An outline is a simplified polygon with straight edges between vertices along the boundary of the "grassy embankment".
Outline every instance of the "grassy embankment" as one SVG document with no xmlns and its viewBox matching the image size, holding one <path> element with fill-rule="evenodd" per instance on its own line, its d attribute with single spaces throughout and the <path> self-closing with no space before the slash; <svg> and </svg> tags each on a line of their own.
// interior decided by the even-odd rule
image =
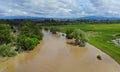
<svg viewBox="0 0 120 72">
<path fill-rule="evenodd" d="M 120 24 L 79 24 L 77 25 L 65 25 L 60 27 L 62 32 L 66 32 L 65 31 L 70 28 L 73 29 L 81 29 L 87 33 L 88 37 L 88 42 L 93 45 L 100 49 L 101 50 L 109 55 L 114 59 L 120 64 L 120 47 L 115 45 L 115 44 L 110 41 L 113 40 L 117 38 L 120 38 L 118 35 L 117 37 L 112 35 L 119 34 L 120 34 Z"/>
</svg>

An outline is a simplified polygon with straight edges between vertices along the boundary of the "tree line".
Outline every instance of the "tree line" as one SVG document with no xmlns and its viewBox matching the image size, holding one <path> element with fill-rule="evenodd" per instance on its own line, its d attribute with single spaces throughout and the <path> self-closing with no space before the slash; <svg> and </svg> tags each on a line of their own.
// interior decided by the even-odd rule
<svg viewBox="0 0 120 72">
<path fill-rule="evenodd" d="M 8 23 L 10 22 L 6 23 L 0 23 L 0 56 L 7 57 L 15 56 L 16 54 L 21 52 L 26 51 L 33 50 L 37 44 L 39 44 L 42 39 L 43 36 L 42 31 L 39 26 L 36 25 L 33 21 L 29 20 L 21 20 L 23 21 L 19 21 L 17 25 L 17 20 L 14 24 L 14 21 L 13 24 Z M 15 31 L 16 29 L 17 31 Z M 17 32 L 17 34 L 15 33 Z"/>
<path fill-rule="evenodd" d="M 4 23 L 14 25 L 18 25 L 22 22 L 24 21 L 31 20 L 31 22 L 40 26 L 44 26 L 42 25 L 46 26 L 47 24 L 47 26 L 56 25 L 68 25 L 72 24 L 70 25 L 79 24 L 120 24 L 120 20 L 83 20 L 85 19 L 81 20 L 59 20 L 51 19 L 39 20 L 25 19 L 0 19 L 0 23 Z"/>
</svg>

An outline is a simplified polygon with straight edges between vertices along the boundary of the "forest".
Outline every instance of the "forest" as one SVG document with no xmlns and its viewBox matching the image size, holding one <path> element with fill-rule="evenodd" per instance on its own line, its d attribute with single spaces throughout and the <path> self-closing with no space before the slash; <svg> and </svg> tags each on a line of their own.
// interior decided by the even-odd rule
<svg viewBox="0 0 120 72">
<path fill-rule="evenodd" d="M 6 21 L 0 24 L 0 55 L 4 57 L 7 57 L 5 56 L 9 57 L 14 56 L 18 53 L 20 53 L 24 51 L 34 50 L 32 49 L 34 49 L 36 45 L 40 43 L 40 39 L 41 41 L 43 36 L 41 29 L 37 26 L 31 21 L 30 20 L 27 20 L 23 21 L 19 21 L 19 22 L 17 25 L 14 21 L 11 25 L 11 23 L 8 22 L 10 21 Z"/>
</svg>

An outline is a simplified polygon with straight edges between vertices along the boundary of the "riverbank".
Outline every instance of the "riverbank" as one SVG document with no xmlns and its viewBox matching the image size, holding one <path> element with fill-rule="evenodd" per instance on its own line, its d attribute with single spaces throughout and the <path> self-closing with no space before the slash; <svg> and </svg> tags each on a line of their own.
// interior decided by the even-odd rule
<svg viewBox="0 0 120 72">
<path fill-rule="evenodd" d="M 22 63 L 31 59 L 40 51 L 41 47 L 44 42 L 42 39 L 40 42 L 40 44 L 39 44 L 31 51 L 27 51 L 20 53 L 13 57 L 4 57 L 6 58 L 1 57 L 0 66 L 0 72 L 16 72 L 15 69 L 15 68 L 17 64 L 17 62 L 20 63 Z"/>
<path fill-rule="evenodd" d="M 77 53 L 79 52 L 76 52 L 80 50 L 83 51 L 78 54 L 81 55 L 83 54 L 81 53 L 87 51 L 86 56 L 87 56 L 86 58 L 84 54 L 83 63 L 84 61 L 83 66 L 89 67 L 87 68 L 92 68 L 90 70 L 96 67 L 93 67 L 96 66 L 97 66 L 96 64 L 98 64 L 98 65 L 99 66 L 95 68 L 98 68 L 96 70 L 98 69 L 99 70 L 101 71 L 100 72 L 108 72 L 106 71 L 110 72 L 114 72 L 115 70 L 115 72 L 119 72 L 120 70 L 120 65 L 111 57 L 97 48 L 94 46 L 88 43 L 87 42 L 85 47 L 81 47 L 70 44 L 68 44 L 73 42 L 73 40 L 67 40 L 68 46 L 68 47 L 74 49 L 72 50 L 76 49 L 78 50 L 74 52 Z M 102 59 L 102 60 L 97 59 L 97 57 L 99 55 L 100 55 Z M 99 68 L 103 65 L 104 68 L 102 69 L 104 70 L 100 70 L 101 68 Z M 111 68 L 112 68 L 111 70 L 107 70 L 106 68 Z M 108 66 L 106 67 L 104 65 L 105 65 L 108 64 Z M 115 67 L 114 70 L 112 70 L 114 68 L 112 67 Z M 102 63 L 103 64 L 100 64 L 98 63 Z M 95 71 L 95 72 L 99 72 L 98 71 Z M 94 69 L 93 71 L 91 72 L 94 72 Z M 91 55 L 93 56 L 88 56 Z M 97 62 L 95 61 L 97 60 Z M 89 63 L 91 64 L 88 64 Z"/>
<path fill-rule="evenodd" d="M 119 35 L 120 30 L 119 27 L 120 29 L 120 24 L 83 24 L 77 23 L 79 24 L 74 23 L 71 25 L 67 25 L 57 26 L 53 26 L 59 28 L 60 28 L 61 32 L 64 32 L 68 29 L 80 29 L 86 32 L 88 37 L 88 42 L 96 47 L 110 56 L 120 64 L 120 46 L 115 46 L 117 45 L 113 43 L 112 40 L 119 39 L 120 37 L 118 36 L 113 36 L 115 35 Z"/>
<path fill-rule="evenodd" d="M 86 47 L 81 47 L 73 45 L 67 43 L 68 41 L 64 36 L 60 35 L 54 35 L 49 32 L 43 31 L 44 36 L 43 39 L 43 40 L 40 45 L 37 46 L 33 51 L 27 52 L 20 54 L 17 56 L 10 59 L 9 61 L 5 62 L 4 61 L 5 65 L 0 64 L 0 67 L 1 65 L 0 69 L 4 70 L 3 72 L 119 72 L 120 70 L 120 68 L 118 64 L 110 57 L 101 51 L 94 47 L 88 44 L 87 45 Z M 101 55 L 102 59 L 103 60 L 98 60 L 96 57 L 97 55 Z M 4 67 L 4 68 L 1 68 L 2 67 Z"/>
</svg>

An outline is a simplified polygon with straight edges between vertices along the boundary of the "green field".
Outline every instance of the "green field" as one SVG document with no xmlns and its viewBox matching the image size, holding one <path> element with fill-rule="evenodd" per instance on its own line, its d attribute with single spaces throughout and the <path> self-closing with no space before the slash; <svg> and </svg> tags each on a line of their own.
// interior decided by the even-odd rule
<svg viewBox="0 0 120 72">
<path fill-rule="evenodd" d="M 114 59 L 120 64 L 120 46 L 116 46 L 114 43 L 113 44 L 111 40 L 113 40 L 119 38 L 120 38 L 119 36 L 114 36 L 112 35 L 120 34 L 120 24 L 77 24 L 75 25 L 65 25 L 60 27 L 62 32 L 64 32 L 68 29 L 70 28 L 73 29 L 80 29 L 86 32 L 88 36 L 88 42 L 93 45 L 100 49 L 101 50 L 109 55 Z"/>
</svg>

